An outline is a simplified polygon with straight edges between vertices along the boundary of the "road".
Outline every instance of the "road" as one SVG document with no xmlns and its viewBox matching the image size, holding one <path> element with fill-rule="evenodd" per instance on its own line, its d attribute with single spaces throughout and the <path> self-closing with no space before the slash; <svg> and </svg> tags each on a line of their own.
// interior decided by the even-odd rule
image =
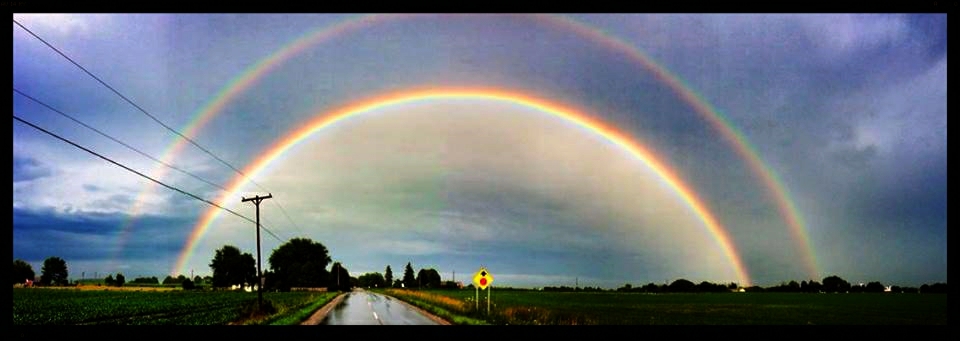
<svg viewBox="0 0 960 341">
<path fill-rule="evenodd" d="M 444 321 L 430 316 L 415 307 L 391 297 L 361 290 L 357 290 L 347 294 L 337 305 L 330 310 L 319 324 L 324 325 L 430 325 L 449 324 Z"/>
</svg>

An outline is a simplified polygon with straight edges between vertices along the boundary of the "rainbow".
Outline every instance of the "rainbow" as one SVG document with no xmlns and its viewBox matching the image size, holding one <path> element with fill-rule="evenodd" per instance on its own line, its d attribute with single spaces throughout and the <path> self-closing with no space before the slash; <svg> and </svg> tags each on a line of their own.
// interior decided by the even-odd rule
<svg viewBox="0 0 960 341">
<path fill-rule="evenodd" d="M 376 98 L 326 114 L 320 113 L 299 128 L 277 141 L 242 171 L 249 176 L 256 176 L 279 157 L 302 141 L 314 134 L 337 123 L 388 107 L 414 102 L 456 99 L 479 99 L 505 102 L 538 110 L 574 124 L 598 135 L 624 150 L 654 171 L 668 187 L 673 189 L 703 223 L 732 265 L 738 281 L 748 286 L 750 281 L 743 263 L 736 251 L 727 232 L 710 212 L 708 208 L 680 178 L 646 148 L 609 126 L 567 106 L 561 105 L 518 93 L 492 89 L 426 89 L 392 94 Z M 187 246 L 177 262 L 176 269 L 182 269 L 185 263 L 191 256 L 198 242 L 222 211 L 213 207 L 205 213 L 195 227 L 188 240 Z M 223 206 L 236 201 L 238 193 L 248 181 L 242 176 L 236 176 L 228 186 L 229 191 L 220 196 L 217 201 L 219 205 Z"/>
<path fill-rule="evenodd" d="M 680 79 L 638 48 L 609 33 L 562 15 L 534 15 L 528 16 L 537 22 L 568 31 L 626 56 L 654 74 L 657 78 L 676 92 L 716 129 L 746 162 L 750 169 L 761 181 L 776 204 L 803 256 L 803 263 L 809 275 L 817 279 L 819 273 L 804 222 L 790 196 L 786 187 L 776 173 L 765 164 L 745 137 L 721 113 Z M 205 105 L 200 108 L 184 130 L 184 135 L 193 136 L 234 98 L 254 84 L 258 80 L 281 64 L 308 48 L 342 35 L 391 19 L 404 19 L 421 17 L 413 14 L 373 14 L 350 17 L 332 25 L 322 27 L 302 35 L 246 69 L 228 83 Z M 169 162 L 188 143 L 178 138 L 167 150 L 162 159 Z M 153 185 L 149 183 L 137 198 L 133 211 L 135 216 L 142 204 L 144 195 L 153 189 Z M 166 169 L 161 167 L 153 173 L 162 175 Z M 174 275 L 180 268 L 180 263 L 174 270 Z M 124 230 L 130 227 L 128 223 Z M 121 236 L 127 235 L 122 231 Z"/>
</svg>

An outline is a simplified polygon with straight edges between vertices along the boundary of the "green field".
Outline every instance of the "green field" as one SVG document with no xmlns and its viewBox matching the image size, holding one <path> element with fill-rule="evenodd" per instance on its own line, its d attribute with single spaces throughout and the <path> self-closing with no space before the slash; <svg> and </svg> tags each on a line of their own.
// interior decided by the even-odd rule
<svg viewBox="0 0 960 341">
<path fill-rule="evenodd" d="M 480 311 L 476 311 L 473 290 L 429 290 L 419 291 L 390 289 L 383 292 L 425 308 L 457 324 L 531 324 L 564 325 L 576 324 L 627 325 L 947 325 L 947 294 L 868 294 L 731 293 L 671 294 L 618 293 L 612 292 L 551 292 L 516 290 L 493 290 L 491 297 L 491 314 L 486 314 L 486 292 L 480 291 Z M 221 325 L 234 323 L 255 324 L 296 324 L 333 297 L 335 293 L 313 292 L 264 293 L 264 299 L 278 309 L 276 314 L 252 320 L 245 319 L 244 310 L 256 302 L 256 293 L 224 291 L 122 291 L 22 288 L 13 288 L 13 325 Z"/>
<path fill-rule="evenodd" d="M 491 297 L 491 315 L 486 314 L 486 292 L 480 291 L 480 311 L 475 311 L 474 290 L 435 290 L 418 295 L 410 291 L 389 290 L 390 294 L 425 308 L 429 305 L 462 316 L 481 319 L 493 324 L 565 324 L 638 325 L 898 325 L 947 325 L 947 294 L 869 294 L 734 293 L 658 294 L 599 292 L 550 292 L 509 290 L 493 291 Z"/>
<path fill-rule="evenodd" d="M 276 314 L 249 321 L 244 311 L 257 302 L 257 293 L 225 291 L 221 292 L 199 291 L 116 291 L 28 288 L 13 288 L 13 325 L 221 325 L 240 322 L 249 323 L 270 323 L 281 319 L 296 324 L 287 317 L 312 303 L 330 300 L 336 294 L 321 292 L 290 292 L 282 293 L 268 292 L 263 294 L 264 301 L 269 301 L 277 310 Z"/>
</svg>

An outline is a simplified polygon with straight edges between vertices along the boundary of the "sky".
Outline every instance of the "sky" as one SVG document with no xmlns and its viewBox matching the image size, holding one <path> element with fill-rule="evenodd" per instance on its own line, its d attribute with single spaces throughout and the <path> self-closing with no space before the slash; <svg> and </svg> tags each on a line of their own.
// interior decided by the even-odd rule
<svg viewBox="0 0 960 341">
<path fill-rule="evenodd" d="M 494 285 L 515 287 L 640 285 L 680 280 L 766 285 L 837 275 L 853 283 L 917 286 L 947 279 L 946 162 L 946 14 L 615 14 L 511 15 L 176 14 L 14 14 L 13 41 L 13 114 L 153 179 L 207 201 L 164 187 L 14 119 L 13 126 L 13 258 L 28 261 L 39 275 L 44 258 L 63 257 L 73 280 L 121 272 L 128 278 L 174 275 L 209 275 L 214 250 L 230 244 L 256 256 L 256 207 L 241 198 L 271 193 L 260 205 L 262 263 L 267 270 L 269 253 L 291 238 L 304 237 L 322 243 L 354 276 L 391 267 L 397 278 L 407 263 L 466 283 L 482 265 L 494 276 Z M 106 86 L 26 31 L 25 27 L 111 87 Z M 61 115 L 46 106 L 76 118 L 97 132 Z"/>
</svg>

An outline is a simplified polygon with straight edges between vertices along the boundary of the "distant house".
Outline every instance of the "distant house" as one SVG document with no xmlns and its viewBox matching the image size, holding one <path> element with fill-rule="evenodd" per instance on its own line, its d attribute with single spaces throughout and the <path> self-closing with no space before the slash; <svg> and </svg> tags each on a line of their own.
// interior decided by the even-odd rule
<svg viewBox="0 0 960 341">
<path fill-rule="evenodd" d="M 246 284 L 248 285 L 243 286 L 243 290 L 247 292 L 252 292 L 257 289 L 256 288 L 254 285 Z M 236 290 L 241 288 L 241 286 L 239 285 L 231 285 L 230 289 L 232 290 Z"/>
</svg>

